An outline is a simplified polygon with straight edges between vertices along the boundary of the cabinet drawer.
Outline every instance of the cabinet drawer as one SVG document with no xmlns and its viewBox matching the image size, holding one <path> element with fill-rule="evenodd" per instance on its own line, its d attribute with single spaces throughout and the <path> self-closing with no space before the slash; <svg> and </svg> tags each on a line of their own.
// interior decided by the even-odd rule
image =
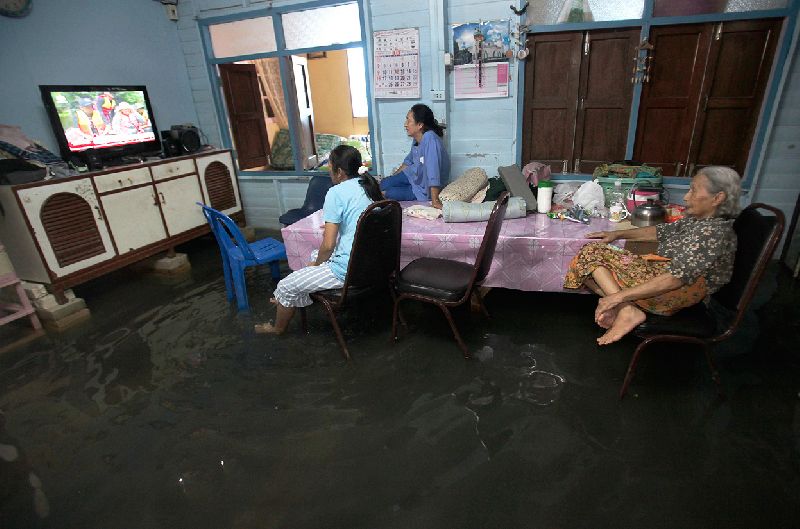
<svg viewBox="0 0 800 529">
<path fill-rule="evenodd" d="M 195 171 L 194 159 L 188 159 L 157 165 L 151 168 L 154 180 L 158 181 L 176 176 L 188 174 L 196 172 Z"/>
<path fill-rule="evenodd" d="M 121 189 L 151 182 L 150 175 L 147 167 L 143 167 L 137 169 L 110 173 L 94 176 L 94 181 L 99 193 L 103 193 Z"/>
</svg>

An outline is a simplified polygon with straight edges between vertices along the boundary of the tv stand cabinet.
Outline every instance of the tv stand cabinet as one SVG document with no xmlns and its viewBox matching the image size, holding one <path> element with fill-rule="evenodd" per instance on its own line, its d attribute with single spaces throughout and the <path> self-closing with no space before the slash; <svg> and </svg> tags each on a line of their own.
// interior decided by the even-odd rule
<svg viewBox="0 0 800 529">
<path fill-rule="evenodd" d="M 203 202 L 243 222 L 244 218 L 235 170 L 229 150 L 201 151 L 190 155 L 113 167 L 72 177 L 11 186 L 0 186 L 0 237 L 20 279 L 46 284 L 60 304 L 67 302 L 63 290 L 163 251 L 174 251 L 174 246 L 210 232 L 198 202 Z"/>
</svg>

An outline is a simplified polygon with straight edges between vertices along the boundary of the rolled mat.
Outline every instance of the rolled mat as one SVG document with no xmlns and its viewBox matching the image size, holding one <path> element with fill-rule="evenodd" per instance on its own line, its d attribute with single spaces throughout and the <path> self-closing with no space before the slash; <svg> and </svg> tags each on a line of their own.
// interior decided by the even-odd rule
<svg viewBox="0 0 800 529">
<path fill-rule="evenodd" d="M 488 221 L 495 203 L 494 201 L 479 203 L 472 203 L 456 201 L 444 201 L 443 204 L 442 214 L 444 222 L 469 222 Z M 526 202 L 520 197 L 510 197 L 508 203 L 505 218 L 518 218 L 526 216 Z"/>
</svg>

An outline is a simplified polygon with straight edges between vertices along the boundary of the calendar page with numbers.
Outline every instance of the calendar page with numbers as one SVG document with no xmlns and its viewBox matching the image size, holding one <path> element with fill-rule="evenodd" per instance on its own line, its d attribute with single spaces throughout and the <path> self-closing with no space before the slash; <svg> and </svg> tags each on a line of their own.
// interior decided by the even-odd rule
<svg viewBox="0 0 800 529">
<path fill-rule="evenodd" d="M 400 98 L 418 99 L 420 95 L 419 48 L 419 28 L 407 28 L 374 32 L 374 69 L 375 75 L 373 93 L 374 98 Z"/>
</svg>

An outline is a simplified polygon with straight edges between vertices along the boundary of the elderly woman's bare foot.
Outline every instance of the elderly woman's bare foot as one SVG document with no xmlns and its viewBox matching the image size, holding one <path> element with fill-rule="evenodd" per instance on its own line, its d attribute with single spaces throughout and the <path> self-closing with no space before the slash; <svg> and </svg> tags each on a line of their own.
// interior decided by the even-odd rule
<svg viewBox="0 0 800 529">
<path fill-rule="evenodd" d="M 598 345 L 606 345 L 615 342 L 619 340 L 638 326 L 645 321 L 646 317 L 645 313 L 632 304 L 629 303 L 624 305 L 618 310 L 617 315 L 612 325 L 604 335 L 597 339 Z"/>
<path fill-rule="evenodd" d="M 272 323 L 268 322 L 267 323 L 255 324 L 254 327 L 254 332 L 261 334 L 272 334 L 279 335 L 283 333 L 275 328 Z"/>
<path fill-rule="evenodd" d="M 613 325 L 619 310 L 618 306 L 612 309 L 604 312 L 596 319 L 596 323 L 601 327 L 605 329 L 610 329 Z"/>
</svg>

